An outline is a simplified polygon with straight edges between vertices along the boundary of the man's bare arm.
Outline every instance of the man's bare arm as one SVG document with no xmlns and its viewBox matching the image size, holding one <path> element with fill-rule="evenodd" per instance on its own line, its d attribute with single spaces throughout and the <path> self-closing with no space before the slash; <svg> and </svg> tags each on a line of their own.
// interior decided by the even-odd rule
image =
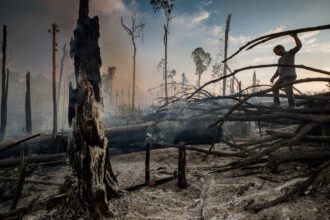
<svg viewBox="0 0 330 220">
<path fill-rule="evenodd" d="M 274 83 L 274 81 L 279 75 L 279 71 L 277 70 L 273 76 L 270 81 L 272 83 Z"/>
<path fill-rule="evenodd" d="M 296 44 L 296 48 L 297 47 L 300 49 L 302 46 L 302 44 L 300 40 L 297 35 L 298 34 L 293 34 L 291 35 L 294 39 Z"/>
<path fill-rule="evenodd" d="M 290 54 L 294 54 L 296 53 L 301 49 L 302 45 L 301 41 L 300 40 L 297 35 L 298 34 L 292 34 L 291 36 L 294 38 L 296 45 L 297 46 L 290 50 L 289 51 Z"/>
</svg>

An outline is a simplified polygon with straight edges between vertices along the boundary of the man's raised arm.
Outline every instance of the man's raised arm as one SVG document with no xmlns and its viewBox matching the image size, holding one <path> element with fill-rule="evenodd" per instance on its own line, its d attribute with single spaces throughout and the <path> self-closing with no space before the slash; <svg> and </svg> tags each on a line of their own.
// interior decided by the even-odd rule
<svg viewBox="0 0 330 220">
<path fill-rule="evenodd" d="M 295 47 L 288 52 L 295 54 L 296 53 L 301 49 L 302 45 L 302 44 L 300 40 L 297 35 L 298 34 L 293 34 L 291 35 L 294 39 L 296 44 L 296 47 Z"/>
</svg>

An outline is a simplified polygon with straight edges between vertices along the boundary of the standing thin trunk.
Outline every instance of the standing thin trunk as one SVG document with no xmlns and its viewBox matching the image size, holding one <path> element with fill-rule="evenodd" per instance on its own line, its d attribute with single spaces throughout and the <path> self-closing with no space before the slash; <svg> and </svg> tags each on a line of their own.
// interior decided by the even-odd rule
<svg viewBox="0 0 330 220">
<path fill-rule="evenodd" d="M 64 64 L 67 54 L 66 49 L 66 44 L 64 44 L 63 49 L 63 55 L 61 59 L 60 74 L 58 89 L 57 94 L 57 96 L 58 106 L 60 102 L 61 88 L 63 76 Z"/>
<path fill-rule="evenodd" d="M 116 114 L 118 110 L 118 98 L 119 94 L 118 96 L 118 91 L 116 88 L 115 101 L 115 110 Z"/>
<path fill-rule="evenodd" d="M 130 106 L 130 89 L 128 86 L 127 95 L 127 105 L 129 109 Z"/>
<path fill-rule="evenodd" d="M 57 45 L 56 40 L 56 34 L 58 31 L 58 27 L 56 23 L 52 24 L 52 66 L 53 64 L 52 73 L 52 81 L 53 99 L 53 134 L 54 136 L 57 132 L 57 108 L 56 91 L 56 54 L 57 48 L 56 50 Z"/>
<path fill-rule="evenodd" d="M 242 95 L 242 84 L 240 80 L 238 84 L 239 94 Z M 238 99 L 241 99 L 241 95 L 240 98 Z"/>
<path fill-rule="evenodd" d="M 136 87 L 136 53 L 137 51 L 135 41 L 133 36 L 132 38 L 133 46 L 134 46 L 133 63 L 133 83 L 132 100 L 132 108 L 135 109 L 135 103 Z"/>
<path fill-rule="evenodd" d="M 123 109 L 124 105 L 124 89 L 122 89 L 121 94 L 121 109 Z"/>
<path fill-rule="evenodd" d="M 231 77 L 230 90 L 230 95 L 233 95 L 234 93 L 235 87 L 234 89 L 235 84 L 235 80 L 234 76 Z"/>
<path fill-rule="evenodd" d="M 110 115 L 112 110 L 114 98 L 113 97 L 113 79 L 111 79 L 110 82 L 110 93 L 109 97 L 110 95 L 109 99 L 109 103 Z"/>
<path fill-rule="evenodd" d="M 104 133 L 104 128 L 100 119 L 103 106 L 102 95 L 100 90 L 101 86 L 101 76 L 100 72 L 101 62 L 100 50 L 98 42 L 100 37 L 99 30 L 99 17 L 89 18 L 89 0 L 80 0 L 79 18 L 77 22 L 77 27 L 74 32 L 74 38 L 71 43 L 71 52 L 74 56 L 74 62 L 77 87 L 77 97 L 75 120 L 73 124 L 73 139 L 68 150 L 68 154 L 70 159 L 70 163 L 73 168 L 73 172 L 77 179 L 78 189 L 71 198 L 75 200 L 68 208 L 71 216 L 66 218 L 76 219 L 78 217 L 86 219 L 103 219 L 111 215 L 108 199 L 119 195 L 116 188 L 116 178 L 113 173 L 110 162 L 110 157 L 107 145 L 108 141 Z M 82 216 L 77 209 L 79 205 L 88 216 Z"/>
<path fill-rule="evenodd" d="M 28 134 L 32 134 L 32 119 L 31 102 L 31 95 L 30 78 L 30 73 L 29 71 L 26 75 L 26 89 L 25 106 L 26 124 L 26 131 Z"/>
<path fill-rule="evenodd" d="M 198 86 L 197 84 L 198 88 L 200 88 L 201 82 L 201 73 L 198 73 Z M 199 94 L 200 94 L 200 93 L 199 92 Z"/>
<path fill-rule="evenodd" d="M 224 54 L 224 59 L 226 60 L 228 55 L 228 46 L 229 32 L 230 28 L 231 14 L 229 14 L 227 18 L 226 24 L 225 37 Z M 222 93 L 224 97 L 226 94 L 226 85 L 227 87 L 226 83 L 227 81 L 225 78 L 223 81 L 223 91 Z M 223 76 L 226 76 L 227 74 L 227 60 L 226 62 L 225 60 L 224 65 Z"/>
<path fill-rule="evenodd" d="M 165 104 L 169 103 L 168 102 L 168 95 L 167 74 L 168 76 L 167 72 L 168 56 L 168 34 L 169 22 L 169 18 L 167 18 L 166 25 L 164 25 L 164 42 L 165 52 L 165 56 L 164 73 L 164 77 L 165 99 Z"/>
<path fill-rule="evenodd" d="M 3 35 L 2 56 L 2 87 L 1 106 L 1 120 L 0 137 L 0 141 L 3 141 L 5 137 L 6 133 L 7 115 L 7 103 L 8 91 L 9 71 L 6 72 L 6 66 L 7 46 L 7 28 L 5 24 L 3 27 Z"/>
<path fill-rule="evenodd" d="M 124 22 L 123 18 L 121 19 L 121 23 L 126 32 L 128 33 L 131 38 L 131 39 L 133 46 L 134 51 L 133 54 L 133 80 L 132 102 L 132 108 L 135 109 L 135 105 L 136 87 L 136 59 L 137 49 L 135 39 L 138 38 L 142 38 L 143 40 L 143 30 L 146 24 L 144 21 L 144 20 L 137 21 L 137 18 L 135 13 L 133 16 L 132 14 L 132 21 L 131 28 L 124 24 Z"/>
<path fill-rule="evenodd" d="M 257 90 L 255 86 L 257 85 L 257 83 L 256 72 L 254 71 L 253 75 L 252 84 L 254 87 L 252 89 L 252 93 L 255 93 Z"/>
</svg>

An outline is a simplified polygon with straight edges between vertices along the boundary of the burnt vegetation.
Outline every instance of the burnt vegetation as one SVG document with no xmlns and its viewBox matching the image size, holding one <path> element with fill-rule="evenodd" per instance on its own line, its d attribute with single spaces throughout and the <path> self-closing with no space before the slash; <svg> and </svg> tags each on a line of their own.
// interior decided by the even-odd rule
<svg viewBox="0 0 330 220">
<path fill-rule="evenodd" d="M 330 95 L 330 91 L 325 91 L 312 94 L 295 92 L 296 108 L 274 106 L 268 101 L 274 90 L 293 85 L 314 82 L 330 83 L 330 72 L 301 64 L 293 65 L 269 64 L 248 66 L 232 70 L 229 65 L 232 58 L 270 40 L 289 35 L 330 29 L 330 25 L 304 28 L 275 33 L 259 37 L 242 46 L 233 55 L 228 55 L 230 25 L 232 14 L 227 17 L 222 61 L 217 60 L 213 67 L 213 79 L 201 85 L 202 74 L 211 66 L 211 54 L 199 46 L 190 53 L 198 79 L 196 85 L 190 85 L 185 73 L 181 74 L 180 82 L 173 81 L 177 70 L 169 71 L 168 48 L 171 21 L 175 4 L 175 0 L 152 0 L 150 4 L 154 12 L 164 12 L 165 18 L 163 29 L 164 58 L 157 66 L 163 76 L 162 84 L 149 90 L 149 94 L 158 89 L 162 93 L 153 100 L 152 110 L 143 112 L 136 104 L 137 49 L 136 40 L 143 37 L 143 31 L 147 23 L 133 14 L 129 24 L 122 17 L 119 24 L 128 35 L 133 48 L 132 84 L 128 86 L 133 93 L 128 95 L 126 107 L 124 101 L 124 88 L 120 91 L 114 90 L 117 71 L 115 66 L 109 66 L 103 75 L 100 70 L 102 64 L 99 42 L 100 34 L 99 17 L 89 17 L 89 0 L 80 0 L 77 23 L 70 44 L 70 55 L 74 62 L 74 74 L 70 83 L 64 77 L 64 66 L 68 52 L 64 44 L 60 68 L 59 81 L 57 85 L 56 61 L 58 26 L 55 22 L 49 31 L 52 35 L 52 79 L 48 85 L 52 99 L 52 132 L 38 131 L 31 114 L 39 108 L 32 103 L 34 84 L 33 78 L 28 71 L 24 81 L 25 88 L 24 135 L 13 137 L 6 134 L 7 123 L 12 123 L 7 118 L 9 78 L 11 73 L 7 67 L 7 27 L 3 25 L 0 151 L 0 201 L 1 205 L 0 219 L 21 219 L 27 216 L 43 219 L 75 219 L 142 218 L 138 210 L 131 207 L 142 205 L 141 209 L 152 209 L 150 200 L 153 190 L 161 195 L 176 192 L 168 196 L 181 196 L 188 201 L 192 201 L 185 216 L 200 219 L 210 219 L 209 201 L 211 196 L 209 191 L 222 184 L 222 180 L 230 182 L 232 188 L 236 178 L 254 177 L 264 181 L 259 185 L 252 180 L 236 187 L 234 196 L 238 202 L 229 203 L 245 215 L 256 216 L 261 212 L 296 200 L 305 196 L 322 194 L 330 200 Z M 243 87 L 237 76 L 247 71 L 276 67 L 289 67 L 317 73 L 318 77 L 301 78 L 275 86 L 259 84 L 255 72 L 250 86 Z M 41 195 L 39 186 L 52 187 L 52 195 Z M 222 86 L 219 96 L 209 91 L 209 87 L 216 84 Z M 261 193 L 265 184 L 276 194 L 268 197 Z M 63 117 L 70 128 L 59 131 L 58 124 Z M 138 158 L 133 165 L 129 166 L 131 158 Z M 62 104 L 66 110 L 60 113 Z M 102 112 L 108 116 L 102 118 Z M 287 97 L 281 93 L 281 98 Z"/>
</svg>

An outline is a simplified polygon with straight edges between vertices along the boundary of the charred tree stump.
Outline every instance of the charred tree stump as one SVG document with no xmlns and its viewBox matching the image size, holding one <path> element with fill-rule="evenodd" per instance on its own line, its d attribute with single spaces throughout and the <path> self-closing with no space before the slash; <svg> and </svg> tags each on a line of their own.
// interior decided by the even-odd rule
<svg viewBox="0 0 330 220">
<path fill-rule="evenodd" d="M 30 73 L 29 71 L 26 75 L 26 85 L 27 91 L 26 89 L 25 105 L 26 123 L 26 131 L 28 134 L 32 134 L 32 119 L 31 102 L 31 95 L 30 78 Z"/>
<path fill-rule="evenodd" d="M 178 183 L 177 183 L 179 188 L 183 189 L 187 188 L 186 172 L 186 152 L 185 143 L 180 143 L 179 146 L 178 166 Z"/>
<path fill-rule="evenodd" d="M 150 181 L 150 151 L 151 145 L 150 143 L 146 143 L 146 152 L 145 167 L 145 185 L 148 185 Z"/>
<path fill-rule="evenodd" d="M 100 49 L 98 45 L 99 35 L 99 20 L 97 16 L 93 18 L 89 17 L 89 0 L 80 0 L 79 18 L 77 22 L 77 27 L 74 33 L 74 37 L 71 42 L 71 55 L 74 59 L 75 73 L 77 85 L 77 102 L 75 107 L 76 111 L 75 117 L 73 121 L 73 140 L 70 145 L 68 150 L 68 154 L 72 168 L 77 179 L 77 189 L 73 191 L 71 198 L 72 202 L 72 206 L 68 208 L 73 217 L 81 217 L 81 211 L 90 218 L 100 219 L 114 215 L 109 206 L 108 199 L 119 195 L 116 184 L 116 180 L 111 168 L 109 153 L 107 149 L 107 139 L 104 132 L 104 128 L 100 118 L 101 111 L 103 107 L 101 92 L 101 81 L 100 70 L 101 64 Z M 78 208 L 82 209 L 80 211 L 76 210 Z"/>
</svg>

